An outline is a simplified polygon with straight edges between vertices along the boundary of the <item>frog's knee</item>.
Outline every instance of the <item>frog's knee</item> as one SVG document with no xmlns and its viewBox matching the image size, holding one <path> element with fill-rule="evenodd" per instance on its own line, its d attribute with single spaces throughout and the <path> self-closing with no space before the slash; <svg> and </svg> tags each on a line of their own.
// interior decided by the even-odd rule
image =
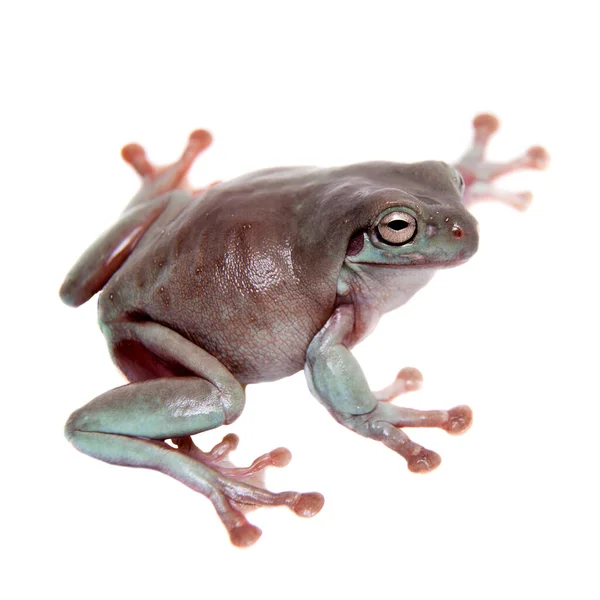
<svg viewBox="0 0 600 600">
<path fill-rule="evenodd" d="M 75 434 L 81 430 L 82 425 L 86 418 L 83 410 L 80 408 L 73 412 L 69 417 L 65 425 L 64 430 L 64 434 L 68 441 L 73 442 L 73 438 Z"/>
<path fill-rule="evenodd" d="M 245 404 L 245 389 L 237 382 L 235 384 L 227 387 L 221 394 L 221 402 L 224 418 L 224 424 L 229 425 L 241 415 Z"/>
</svg>

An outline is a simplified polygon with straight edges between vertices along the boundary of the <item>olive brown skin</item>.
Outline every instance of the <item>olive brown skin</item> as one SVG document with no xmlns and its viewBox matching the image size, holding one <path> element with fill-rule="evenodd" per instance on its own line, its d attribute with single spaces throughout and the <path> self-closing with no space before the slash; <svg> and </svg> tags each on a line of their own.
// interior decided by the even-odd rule
<svg viewBox="0 0 600 600">
<path fill-rule="evenodd" d="M 380 214 L 402 207 L 411 211 L 418 235 L 428 236 L 427 229 L 436 228 L 430 252 L 404 260 L 401 266 L 441 267 L 454 262 L 458 253 L 464 260 L 475 252 L 478 239 L 473 217 L 462 207 L 454 169 L 442 163 L 429 162 L 411 166 L 394 163 L 370 163 L 335 169 L 290 168 L 254 173 L 213 187 L 197 198 L 174 194 L 169 207 L 148 229 L 126 262 L 111 278 L 100 295 L 99 318 L 118 366 L 135 381 L 140 365 L 137 353 L 132 358 L 129 344 L 122 353 L 120 345 L 129 339 L 127 323 L 132 318 L 158 322 L 176 331 L 220 360 L 241 384 L 278 379 L 303 369 L 308 345 L 334 312 L 337 301 L 337 285 L 351 238 L 359 232 L 381 231 L 382 223 L 374 225 Z M 401 260 L 407 248 L 381 239 L 376 250 L 379 260 L 394 266 L 396 252 Z M 458 240 L 450 230 L 459 226 L 466 234 Z M 384 221 L 397 213 L 387 212 Z M 153 369 L 145 360 L 143 369 Z"/>
<path fill-rule="evenodd" d="M 244 409 L 246 384 L 279 379 L 304 369 L 310 390 L 338 422 L 364 436 L 380 441 L 403 456 L 412 472 L 426 472 L 440 465 L 440 456 L 409 440 L 402 427 L 438 427 L 457 434 L 469 428 L 472 413 L 466 405 L 447 410 L 419 411 L 397 406 L 388 402 L 399 394 L 419 388 L 421 377 L 417 369 L 402 369 L 389 388 L 373 393 L 350 349 L 371 331 L 382 314 L 403 304 L 429 281 L 437 269 L 461 264 L 475 253 L 478 243 L 477 223 L 464 205 L 477 197 L 477 186 L 490 196 L 489 181 L 510 168 L 495 173 L 483 159 L 483 149 L 493 131 L 493 117 L 481 114 L 475 121 L 475 144 L 456 167 L 436 161 L 407 164 L 379 161 L 332 168 L 305 167 L 266 169 L 193 192 L 185 176 L 195 157 L 210 144 L 211 135 L 201 129 L 192 134 L 180 160 L 166 167 L 154 168 L 139 145 L 125 146 L 123 156 L 142 177 L 142 187 L 115 224 L 80 257 L 59 291 L 64 303 L 77 307 L 99 292 L 99 321 L 114 360 L 131 383 L 104 393 L 72 414 L 65 428 L 66 437 L 81 451 L 109 463 L 155 469 L 173 477 L 209 498 L 236 546 L 251 546 L 262 532 L 246 520 L 241 507 L 263 505 L 286 505 L 300 516 L 313 516 L 324 505 L 319 493 L 269 492 L 259 478 L 265 466 L 284 466 L 291 457 L 282 447 L 262 456 L 246 469 L 232 468 L 226 455 L 237 446 L 238 438 L 230 433 L 208 453 L 196 447 L 190 436 L 234 421 Z M 537 147 L 520 166 L 539 166 L 548 157 Z M 520 196 L 501 192 L 500 198 L 515 204 Z"/>
</svg>

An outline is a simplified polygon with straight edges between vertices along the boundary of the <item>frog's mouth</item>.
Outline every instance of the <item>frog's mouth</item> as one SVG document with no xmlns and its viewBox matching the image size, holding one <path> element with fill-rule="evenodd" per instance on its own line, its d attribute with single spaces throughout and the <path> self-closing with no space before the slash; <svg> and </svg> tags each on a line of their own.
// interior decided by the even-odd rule
<svg viewBox="0 0 600 600">
<path fill-rule="evenodd" d="M 402 268 L 448 268 L 458 266 L 466 262 L 477 250 L 477 237 L 469 240 L 441 238 L 437 244 L 428 240 L 424 243 L 419 241 L 402 246 L 394 247 L 383 245 L 372 240 L 366 231 L 360 237 L 360 247 L 355 237 L 350 243 L 345 259 L 348 263 L 356 266 L 367 265 L 375 267 L 395 269 Z"/>
<path fill-rule="evenodd" d="M 366 266 L 389 269 L 416 269 L 439 268 L 450 268 L 462 265 L 468 261 L 471 256 L 470 254 L 463 257 L 459 256 L 455 258 L 447 260 L 434 260 L 421 254 L 416 253 L 403 255 L 407 262 L 395 262 L 391 263 L 385 262 L 356 260 L 351 257 L 346 257 L 347 262 L 357 266 Z"/>
</svg>

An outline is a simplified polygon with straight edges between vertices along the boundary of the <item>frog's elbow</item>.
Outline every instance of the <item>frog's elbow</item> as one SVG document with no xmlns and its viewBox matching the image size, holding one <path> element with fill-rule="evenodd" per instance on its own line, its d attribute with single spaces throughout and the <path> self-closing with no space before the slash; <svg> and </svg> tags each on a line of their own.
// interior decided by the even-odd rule
<svg viewBox="0 0 600 600">
<path fill-rule="evenodd" d="M 80 286 L 77 285 L 77 281 L 69 277 L 67 277 L 59 289 L 59 296 L 63 303 L 71 307 L 76 308 L 82 305 L 90 298 L 89 294 L 85 294 Z"/>
</svg>

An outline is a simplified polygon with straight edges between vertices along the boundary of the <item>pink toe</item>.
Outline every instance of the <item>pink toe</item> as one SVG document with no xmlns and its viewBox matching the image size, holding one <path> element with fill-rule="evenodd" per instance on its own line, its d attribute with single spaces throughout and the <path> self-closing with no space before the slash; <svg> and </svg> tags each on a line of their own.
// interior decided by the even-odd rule
<svg viewBox="0 0 600 600">
<path fill-rule="evenodd" d="M 199 152 L 205 149 L 211 145 L 212 141 L 212 135 L 208 131 L 201 129 L 192 132 L 189 137 L 189 147 L 192 148 L 195 152 Z"/>
<path fill-rule="evenodd" d="M 550 160 L 550 156 L 546 149 L 540 146 L 535 146 L 528 149 L 527 154 L 528 158 L 532 161 L 532 168 L 541 169 L 539 170 L 545 169 L 548 165 Z"/>
<path fill-rule="evenodd" d="M 298 515 L 304 517 L 311 517 L 317 514 L 322 508 L 324 504 L 324 498 L 322 494 L 314 492 L 310 493 L 306 493 L 300 494 L 296 501 L 293 504 L 291 508 Z"/>
<path fill-rule="evenodd" d="M 471 408 L 465 405 L 461 405 L 448 410 L 449 418 L 445 428 L 447 432 L 453 435 L 458 435 L 467 431 L 471 427 L 473 415 Z"/>
<path fill-rule="evenodd" d="M 247 547 L 252 545 L 259 539 L 263 532 L 257 527 L 248 523 L 230 529 L 230 539 L 232 544 L 238 547 Z"/>
<path fill-rule="evenodd" d="M 484 113 L 476 116 L 473 121 L 473 127 L 477 130 L 485 130 L 489 134 L 491 134 L 498 130 L 500 123 L 497 117 L 491 114 Z"/>
<path fill-rule="evenodd" d="M 398 373 L 397 378 L 403 380 L 405 385 L 406 391 L 414 391 L 420 389 L 422 385 L 423 381 L 423 377 L 421 373 L 418 369 L 411 367 L 404 368 Z"/>
<path fill-rule="evenodd" d="M 408 467 L 411 472 L 418 473 L 424 473 L 432 471 L 441 464 L 441 457 L 435 452 L 422 448 L 419 453 L 408 460 Z"/>
</svg>

